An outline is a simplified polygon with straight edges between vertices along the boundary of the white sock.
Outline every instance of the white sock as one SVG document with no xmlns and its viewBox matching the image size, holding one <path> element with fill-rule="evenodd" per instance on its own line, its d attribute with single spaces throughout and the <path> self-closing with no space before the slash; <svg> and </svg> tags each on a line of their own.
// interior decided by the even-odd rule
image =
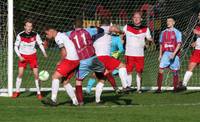
<svg viewBox="0 0 200 122">
<path fill-rule="evenodd" d="M 75 94 L 74 90 L 70 83 L 69 83 L 65 85 L 64 86 L 64 87 L 67 93 L 71 99 L 74 105 L 78 105 L 78 101 Z"/>
<path fill-rule="evenodd" d="M 193 73 L 189 71 L 186 71 L 185 76 L 184 74 L 183 85 L 186 86 L 187 86 L 187 84 L 191 77 Z"/>
<path fill-rule="evenodd" d="M 41 94 L 40 90 L 39 81 L 40 80 L 35 80 L 36 90 L 37 90 L 37 94 Z"/>
<path fill-rule="evenodd" d="M 141 88 L 141 79 L 139 75 L 137 73 L 136 78 L 137 90 L 138 92 Z"/>
<path fill-rule="evenodd" d="M 132 83 L 132 74 L 129 74 L 127 77 L 127 83 L 128 87 L 131 87 Z"/>
<path fill-rule="evenodd" d="M 57 99 L 57 95 L 59 88 L 59 80 L 57 79 L 53 79 L 52 82 L 52 91 L 51 98 L 55 103 Z"/>
<path fill-rule="evenodd" d="M 121 80 L 122 86 L 124 88 L 128 87 L 127 86 L 127 72 L 126 68 L 120 68 L 119 71 L 119 76 Z"/>
<path fill-rule="evenodd" d="M 20 88 L 22 81 L 22 79 L 18 77 L 17 76 L 16 83 L 16 92 L 20 92 Z"/>
<path fill-rule="evenodd" d="M 103 90 L 104 83 L 100 82 L 98 82 L 96 86 L 96 90 L 95 95 L 96 99 L 96 103 L 100 102 L 100 98 Z"/>
</svg>

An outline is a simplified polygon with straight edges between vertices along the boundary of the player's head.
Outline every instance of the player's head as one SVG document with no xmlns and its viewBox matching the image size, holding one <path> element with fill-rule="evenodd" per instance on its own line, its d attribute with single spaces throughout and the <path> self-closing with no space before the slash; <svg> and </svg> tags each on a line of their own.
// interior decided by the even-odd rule
<svg viewBox="0 0 200 122">
<path fill-rule="evenodd" d="M 46 38 L 50 40 L 55 38 L 56 37 L 57 31 L 54 27 L 50 26 L 46 26 L 44 29 L 45 35 L 46 33 Z"/>
<path fill-rule="evenodd" d="M 175 23 L 175 19 L 172 17 L 168 17 L 167 20 L 167 27 L 170 28 L 174 27 Z"/>
<path fill-rule="evenodd" d="M 26 33 L 30 33 L 32 31 L 33 27 L 33 21 L 30 19 L 26 19 L 24 22 L 24 29 Z"/>
<path fill-rule="evenodd" d="M 142 20 L 142 13 L 138 11 L 137 11 L 133 13 L 132 20 L 135 25 L 140 25 Z"/>
<path fill-rule="evenodd" d="M 74 22 L 75 29 L 76 28 L 82 28 L 83 26 L 83 20 L 79 18 L 76 18 Z"/>
<path fill-rule="evenodd" d="M 110 24 L 110 20 L 106 18 L 105 18 L 101 20 L 101 25 L 104 25 L 109 26 Z"/>
</svg>

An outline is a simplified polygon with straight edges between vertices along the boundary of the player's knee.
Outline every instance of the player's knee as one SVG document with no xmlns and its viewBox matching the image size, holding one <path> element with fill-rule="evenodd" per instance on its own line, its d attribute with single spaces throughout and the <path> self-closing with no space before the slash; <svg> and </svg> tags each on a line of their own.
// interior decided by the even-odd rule
<svg viewBox="0 0 200 122">
<path fill-rule="evenodd" d="M 63 82 L 63 86 L 67 85 L 69 82 L 69 80 L 64 80 Z"/>
<path fill-rule="evenodd" d="M 104 84 L 105 80 L 101 79 L 98 81 Z"/>
</svg>

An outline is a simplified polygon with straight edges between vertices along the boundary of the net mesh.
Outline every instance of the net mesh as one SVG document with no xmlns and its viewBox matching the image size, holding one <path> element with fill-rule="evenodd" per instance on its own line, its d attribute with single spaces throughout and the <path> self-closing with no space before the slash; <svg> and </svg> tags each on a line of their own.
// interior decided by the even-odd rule
<svg viewBox="0 0 200 122">
<path fill-rule="evenodd" d="M 25 18 L 32 18 L 35 22 L 34 30 L 41 33 L 43 27 L 47 24 L 52 25 L 56 27 L 61 31 L 68 31 L 73 29 L 73 20 L 77 17 L 83 18 L 84 23 L 83 27 L 94 26 L 98 26 L 102 18 L 109 18 L 113 24 L 121 26 L 131 22 L 131 18 L 135 10 L 143 12 L 143 23 L 150 27 L 153 36 L 155 41 L 155 45 L 149 46 L 145 51 L 145 68 L 143 76 L 143 86 L 155 86 L 157 77 L 158 67 L 159 62 L 157 60 L 158 58 L 159 48 L 158 40 L 160 32 L 166 27 L 166 18 L 170 16 L 174 17 L 176 20 L 176 26 L 183 34 L 183 44 L 181 52 L 181 74 L 180 78 L 182 79 L 187 67 L 188 60 L 192 50 L 189 45 L 193 41 L 193 37 L 192 30 L 197 22 L 197 15 L 196 8 L 198 4 L 198 0 L 192 0 L 188 1 L 182 0 L 138 0 L 83 0 L 75 0 L 77 1 L 69 0 L 44 0 L 14 0 L 14 26 L 16 34 L 23 30 L 23 22 Z M 40 70 L 44 69 L 48 70 L 51 75 L 55 68 L 56 64 L 59 59 L 58 49 L 53 42 L 47 50 L 49 56 L 48 61 L 44 59 L 40 51 L 38 49 L 39 68 Z M 23 79 L 23 87 L 34 87 L 34 82 L 33 75 L 31 70 L 26 70 Z M 197 68 L 194 73 L 194 75 L 189 84 L 189 85 L 196 86 L 200 85 L 200 78 L 198 77 L 199 69 Z M 166 72 L 164 85 L 169 86 L 173 83 L 172 82 L 171 73 L 167 70 Z M 17 75 L 17 57 L 15 54 L 14 61 L 14 79 Z M 50 80 L 42 84 L 45 87 L 50 87 Z M 1 32 L 5 32 L 6 29 L 3 25 L 1 28 Z M 1 2 L 1 6 L 6 10 L 6 6 Z M 6 64 L 4 57 L 0 59 Z M 1 79 L 4 79 L 3 75 L 6 75 L 1 73 Z M 1 38 L 5 36 L 5 33 L 1 34 Z M 1 18 L 4 17 L 2 14 L 3 11 L 1 11 Z M 0 50 L 6 51 L 5 47 Z M 2 42 L 6 42 L 5 38 Z"/>
<path fill-rule="evenodd" d="M 7 68 L 6 70 L 7 66 L 7 1 L 5 0 L 1 0 L 0 3 L 0 10 L 1 8 L 0 13 L 0 68 L 1 66 L 0 71 L 0 88 L 7 88 Z"/>
</svg>

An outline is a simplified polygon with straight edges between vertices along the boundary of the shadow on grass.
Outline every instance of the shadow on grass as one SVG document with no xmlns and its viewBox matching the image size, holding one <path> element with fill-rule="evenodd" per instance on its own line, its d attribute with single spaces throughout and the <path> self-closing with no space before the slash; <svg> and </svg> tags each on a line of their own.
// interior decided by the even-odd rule
<svg viewBox="0 0 200 122">
<path fill-rule="evenodd" d="M 130 105 L 140 105 L 136 103 L 134 103 L 132 99 L 124 98 L 122 97 L 126 95 L 127 94 L 123 94 L 115 95 L 117 94 L 113 94 L 112 95 L 113 91 L 106 91 L 102 93 L 102 95 L 101 99 L 103 102 L 102 106 L 103 105 L 127 105 L 127 106 Z M 88 96 L 84 96 L 84 105 L 87 105 L 85 106 L 92 104 L 90 105 L 94 105 L 96 104 L 95 101 L 95 97 L 93 94 L 92 96 L 90 95 Z M 72 101 L 71 100 L 68 100 L 66 101 L 61 102 L 57 105 L 61 106 L 59 105 L 65 105 L 67 104 L 72 105 Z"/>
</svg>

